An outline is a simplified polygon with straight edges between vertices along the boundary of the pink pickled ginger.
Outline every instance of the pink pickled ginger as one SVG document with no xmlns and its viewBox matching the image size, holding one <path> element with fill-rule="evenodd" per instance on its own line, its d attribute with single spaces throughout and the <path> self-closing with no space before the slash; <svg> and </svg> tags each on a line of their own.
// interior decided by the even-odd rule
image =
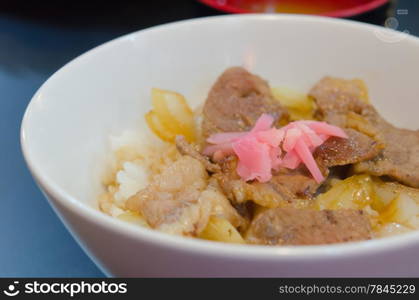
<svg viewBox="0 0 419 300">
<path fill-rule="evenodd" d="M 207 140 L 208 143 L 213 144 L 206 147 L 203 152 L 205 155 L 212 156 L 216 161 L 227 155 L 235 154 L 238 158 L 237 174 L 245 181 L 256 180 L 260 182 L 268 182 L 272 177 L 272 169 L 277 169 L 281 167 L 291 169 L 295 169 L 302 163 L 306 166 L 316 182 L 320 183 L 325 179 L 312 154 L 316 148 L 325 142 L 329 137 L 333 136 L 343 138 L 347 138 L 346 133 L 340 128 L 323 122 L 313 121 L 296 121 L 278 129 L 272 126 L 274 122 L 274 118 L 268 114 L 262 114 L 252 129 L 247 132 L 235 132 L 217 133 L 210 136 Z"/>
</svg>

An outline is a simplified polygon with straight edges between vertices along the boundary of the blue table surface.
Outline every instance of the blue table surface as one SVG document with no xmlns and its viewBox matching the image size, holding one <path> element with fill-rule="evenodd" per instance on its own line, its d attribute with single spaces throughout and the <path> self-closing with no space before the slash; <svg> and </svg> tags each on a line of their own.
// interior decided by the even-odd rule
<svg viewBox="0 0 419 300">
<path fill-rule="evenodd" d="M 0 216 L 0 277 L 103 277 L 104 275 L 85 254 L 60 222 L 35 184 L 24 162 L 20 148 L 19 133 L 21 120 L 26 107 L 32 96 L 45 80 L 67 62 L 86 51 L 118 36 L 150 26 L 176 20 L 216 14 L 218 13 L 193 1 L 155 1 L 147 6 L 128 4 L 103 6 L 104 1 L 65 2 L 67 6 L 55 6 L 48 5 L 32 7 L 25 6 L 25 1 L 5 1 L 9 4 L 0 4 L 0 132 L 2 138 L 0 144 L 0 199 L 1 203 Z M 404 1 L 397 2 L 397 8 L 408 9 L 408 15 L 396 15 L 401 30 L 407 29 L 412 34 L 419 35 L 419 1 Z M 176 6 L 167 4 L 177 2 Z"/>
</svg>

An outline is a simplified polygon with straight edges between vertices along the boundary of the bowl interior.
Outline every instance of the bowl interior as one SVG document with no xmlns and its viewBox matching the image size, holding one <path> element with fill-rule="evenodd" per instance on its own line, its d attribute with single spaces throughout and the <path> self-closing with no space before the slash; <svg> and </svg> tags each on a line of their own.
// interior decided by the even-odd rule
<svg viewBox="0 0 419 300">
<path fill-rule="evenodd" d="M 324 75 L 364 78 L 369 88 L 372 102 L 388 120 L 400 126 L 414 129 L 419 128 L 417 113 L 419 109 L 417 75 L 419 68 L 419 42 L 414 38 L 354 22 L 314 17 L 250 15 L 216 17 L 188 21 L 165 25 L 128 35 L 104 45 L 80 57 L 63 68 L 50 78 L 35 95 L 26 113 L 22 128 L 23 146 L 26 158 L 38 177 L 65 192 L 74 200 L 95 206 L 97 194 L 100 190 L 100 175 L 106 155 L 109 151 L 108 138 L 110 134 L 117 134 L 127 129 L 144 130 L 143 116 L 150 109 L 150 88 L 155 87 L 177 91 L 185 95 L 191 105 L 195 106 L 203 102 L 212 83 L 225 68 L 236 65 L 241 65 L 267 79 L 272 86 L 285 86 L 306 91 Z"/>
</svg>

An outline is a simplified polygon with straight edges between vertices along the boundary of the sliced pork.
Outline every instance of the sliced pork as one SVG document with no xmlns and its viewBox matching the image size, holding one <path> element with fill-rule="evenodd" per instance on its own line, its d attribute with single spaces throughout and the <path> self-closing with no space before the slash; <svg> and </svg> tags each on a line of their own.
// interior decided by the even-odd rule
<svg viewBox="0 0 419 300">
<path fill-rule="evenodd" d="M 275 117 L 277 122 L 287 117 L 287 112 L 273 96 L 268 83 L 259 77 L 250 73 L 241 67 L 233 67 L 226 70 L 218 79 L 210 91 L 203 109 L 203 133 L 205 137 L 218 132 L 233 132 L 249 130 L 263 113 L 268 113 Z"/>
<path fill-rule="evenodd" d="M 319 165 L 326 167 L 340 166 L 352 164 L 373 158 L 377 156 L 383 148 L 382 144 L 362 133 L 350 128 L 349 128 L 344 131 L 348 135 L 348 139 L 344 139 L 335 137 L 331 137 L 316 149 L 314 156 Z"/>
<path fill-rule="evenodd" d="M 345 209 L 332 211 L 328 210 L 319 211 L 307 209 L 283 208 L 269 209 L 259 214 L 252 222 L 246 236 L 247 241 L 254 244 L 273 245 L 312 245 L 338 243 L 371 239 L 372 236 L 370 223 L 362 211 Z"/>
<path fill-rule="evenodd" d="M 218 172 L 221 170 L 219 165 L 212 163 L 207 156 L 202 155 L 198 150 L 197 148 L 187 142 L 184 136 L 177 136 L 175 140 L 178 151 L 183 155 L 187 155 L 196 159 L 202 163 L 208 171 L 213 172 Z"/>
<path fill-rule="evenodd" d="M 150 227 L 169 233 L 190 236 L 195 236 L 201 232 L 206 226 L 211 215 L 215 215 L 225 217 L 235 226 L 243 226 L 245 223 L 244 219 L 237 213 L 228 200 L 220 191 L 216 182 L 208 182 L 208 175 L 203 164 L 196 159 L 187 155 L 182 157 L 171 165 L 164 169 L 162 173 L 155 175 L 151 183 L 145 188 L 129 199 L 126 204 L 126 208 L 135 212 L 141 213 Z"/>
<path fill-rule="evenodd" d="M 310 92 L 310 96 L 314 98 L 317 104 L 317 115 L 322 119 L 330 123 L 341 127 L 352 128 L 371 137 L 381 143 L 382 149 L 380 155 L 376 156 L 369 160 L 359 162 L 354 167 L 355 172 L 366 173 L 377 176 L 387 176 L 412 187 L 419 188 L 419 131 L 415 130 L 401 129 L 394 126 L 389 123 L 380 116 L 373 106 L 366 101 L 365 92 L 358 80 L 348 80 L 326 77 L 316 84 Z"/>
</svg>

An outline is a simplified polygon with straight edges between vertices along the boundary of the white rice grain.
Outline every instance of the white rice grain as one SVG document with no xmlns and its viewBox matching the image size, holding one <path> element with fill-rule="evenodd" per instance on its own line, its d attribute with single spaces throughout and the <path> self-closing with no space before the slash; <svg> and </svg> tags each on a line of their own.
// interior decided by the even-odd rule
<svg viewBox="0 0 419 300">
<path fill-rule="evenodd" d="M 123 165 L 123 169 L 119 171 L 116 175 L 116 182 L 118 183 L 119 187 L 114 196 L 115 201 L 119 205 L 123 205 L 128 198 L 134 195 L 142 189 L 146 187 L 148 183 L 148 178 L 149 174 L 145 166 L 134 162 L 124 162 Z"/>
</svg>

